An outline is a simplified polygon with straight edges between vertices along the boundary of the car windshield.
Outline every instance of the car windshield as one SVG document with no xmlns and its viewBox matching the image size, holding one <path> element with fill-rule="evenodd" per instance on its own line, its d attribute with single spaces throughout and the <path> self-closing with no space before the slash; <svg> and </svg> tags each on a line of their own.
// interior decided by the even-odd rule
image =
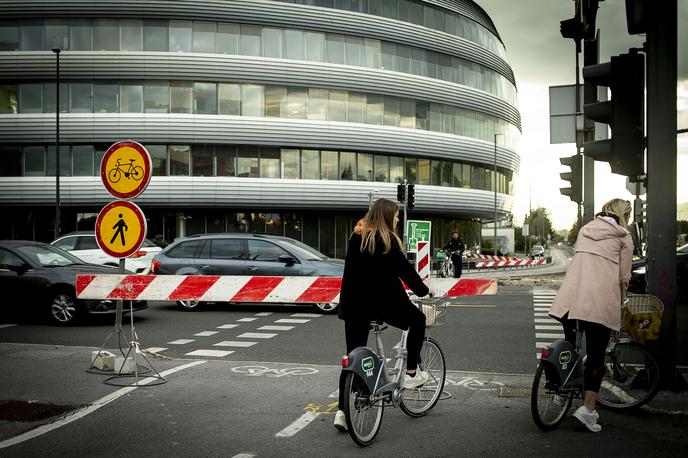
<svg viewBox="0 0 688 458">
<path fill-rule="evenodd" d="M 307 260 L 324 260 L 329 259 L 324 254 L 305 244 L 301 242 L 296 240 L 291 240 L 283 239 L 281 240 L 289 246 L 287 248 L 294 252 L 299 258 Z"/>
<path fill-rule="evenodd" d="M 47 245 L 27 245 L 17 247 L 18 250 L 33 261 L 43 266 L 49 267 L 77 265 L 85 264 L 81 260 L 70 254 L 56 247 Z"/>
</svg>

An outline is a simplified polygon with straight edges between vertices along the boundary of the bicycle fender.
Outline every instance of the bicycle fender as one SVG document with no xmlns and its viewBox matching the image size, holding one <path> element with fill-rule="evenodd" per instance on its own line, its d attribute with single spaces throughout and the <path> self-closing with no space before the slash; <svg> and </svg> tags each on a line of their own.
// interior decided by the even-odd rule
<svg viewBox="0 0 688 458">
<path fill-rule="evenodd" d="M 348 354 L 349 362 L 348 366 L 342 369 L 344 371 L 350 371 L 356 373 L 367 385 L 371 393 L 374 393 L 378 386 L 382 386 L 387 383 L 387 378 L 383 371 L 384 368 L 382 358 L 369 348 L 365 347 L 357 347 Z"/>
<path fill-rule="evenodd" d="M 574 345 L 563 339 L 559 339 L 548 346 L 548 355 L 545 357 L 541 357 L 541 362 L 546 365 L 546 372 L 548 380 L 558 383 L 561 383 L 566 380 L 574 369 L 575 363 L 578 357 Z"/>
</svg>

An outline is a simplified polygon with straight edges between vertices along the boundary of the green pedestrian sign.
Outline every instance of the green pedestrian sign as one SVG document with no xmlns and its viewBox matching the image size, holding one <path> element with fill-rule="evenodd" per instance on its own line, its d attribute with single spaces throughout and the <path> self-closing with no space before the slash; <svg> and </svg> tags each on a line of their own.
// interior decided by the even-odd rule
<svg viewBox="0 0 688 458">
<path fill-rule="evenodd" d="M 431 221 L 412 220 L 408 220 L 407 225 L 408 247 L 407 251 L 413 253 L 417 253 L 417 243 L 420 241 L 425 241 L 430 242 L 431 232 Z"/>
</svg>

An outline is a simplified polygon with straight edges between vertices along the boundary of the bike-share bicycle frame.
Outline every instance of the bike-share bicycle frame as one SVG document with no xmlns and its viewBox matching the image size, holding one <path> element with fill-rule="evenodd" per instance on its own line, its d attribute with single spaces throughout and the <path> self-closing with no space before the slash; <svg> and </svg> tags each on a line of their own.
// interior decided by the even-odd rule
<svg viewBox="0 0 688 458">
<path fill-rule="evenodd" d="M 407 343 L 408 330 L 402 331 L 401 339 L 398 346 L 395 358 L 395 364 L 392 374 L 394 375 L 393 380 L 389 380 L 386 360 L 381 335 L 382 331 L 388 327 L 371 322 L 376 339 L 376 347 L 380 355 L 366 347 L 357 347 L 346 356 L 347 360 L 346 365 L 342 365 L 342 370 L 356 373 L 366 384 L 371 394 L 371 403 L 386 397 L 391 393 L 390 399 L 394 404 L 398 403 L 401 397 L 400 381 L 403 374 L 407 351 L 406 347 Z"/>
<path fill-rule="evenodd" d="M 541 356 L 540 360 L 543 364 L 545 368 L 546 380 L 559 387 L 564 387 L 569 386 L 578 388 L 578 385 L 582 385 L 583 372 L 581 366 L 584 359 L 580 357 L 581 343 L 581 331 L 577 323 L 576 328 L 576 344 L 574 345 L 564 339 L 557 340 L 548 346 L 546 350 Z"/>
</svg>

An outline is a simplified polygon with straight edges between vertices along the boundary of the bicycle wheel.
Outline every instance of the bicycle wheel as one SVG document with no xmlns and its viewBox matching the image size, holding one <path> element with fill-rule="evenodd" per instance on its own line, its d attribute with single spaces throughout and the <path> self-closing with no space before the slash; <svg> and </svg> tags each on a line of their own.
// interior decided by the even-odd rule
<svg viewBox="0 0 688 458">
<path fill-rule="evenodd" d="M 446 375 L 445 359 L 441 349 L 435 340 L 427 337 L 422 346 L 418 369 L 426 371 L 430 376 L 428 382 L 418 388 L 402 390 L 401 397 L 400 407 L 403 412 L 412 417 L 420 417 L 426 415 L 437 403 L 442 393 L 444 387 Z"/>
<path fill-rule="evenodd" d="M 117 183 L 121 178 L 121 176 L 122 172 L 117 168 L 113 169 L 111 169 L 108 173 L 108 178 L 111 183 Z"/>
<path fill-rule="evenodd" d="M 572 403 L 573 393 L 560 395 L 557 388 L 551 386 L 546 379 L 545 366 L 541 361 L 538 367 L 534 379 L 531 394 L 531 411 L 535 424 L 543 431 L 549 431 L 557 428 L 565 416 Z"/>
<path fill-rule="evenodd" d="M 131 176 L 134 180 L 139 181 L 143 178 L 144 174 L 143 168 L 139 166 L 134 166 L 131 172 Z"/>
<path fill-rule="evenodd" d="M 617 343 L 605 357 L 606 372 L 598 396 L 598 402 L 602 405 L 611 409 L 620 410 L 637 408 L 649 402 L 655 395 L 659 388 L 659 367 L 654 357 L 644 347 L 632 342 Z"/>
<path fill-rule="evenodd" d="M 380 428 L 381 423 L 384 411 L 384 404 L 382 400 L 371 402 L 369 389 L 365 383 L 359 376 L 352 372 L 347 372 L 345 380 L 345 390 L 343 396 L 344 405 L 341 407 L 345 414 L 348 430 L 355 443 L 362 447 L 369 445 L 373 442 Z"/>
</svg>

